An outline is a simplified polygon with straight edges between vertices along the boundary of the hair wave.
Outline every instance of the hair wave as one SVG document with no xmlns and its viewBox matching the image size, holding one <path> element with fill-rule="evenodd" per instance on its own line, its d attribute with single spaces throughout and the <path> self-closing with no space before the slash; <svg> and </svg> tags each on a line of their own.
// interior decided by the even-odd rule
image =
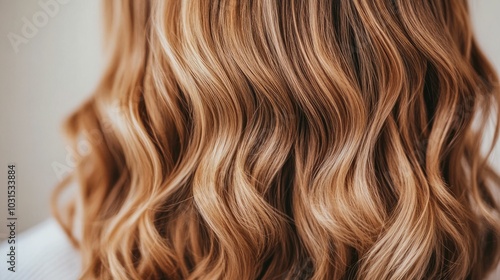
<svg viewBox="0 0 500 280">
<path fill-rule="evenodd" d="M 54 193 L 54 205 L 67 181 L 76 179 L 80 188 L 66 211 L 56 209 L 55 214 L 83 256 L 82 279 L 480 279 L 499 262 L 500 231 L 498 195 L 500 178 L 487 161 L 489 153 L 482 152 L 483 135 L 491 122 L 495 124 L 493 143 L 497 142 L 498 126 L 499 84 L 495 73 L 474 39 L 466 1 L 330 0 L 249 1 L 227 0 L 201 1 L 194 0 L 104 1 L 108 67 L 94 95 L 67 119 L 65 129 L 76 151 L 79 141 L 88 141 L 91 152 L 79 154 L 77 168 Z M 75 221 L 81 223 L 81 232 L 74 232 Z M 78 207 L 81 217 L 75 218 Z"/>
</svg>

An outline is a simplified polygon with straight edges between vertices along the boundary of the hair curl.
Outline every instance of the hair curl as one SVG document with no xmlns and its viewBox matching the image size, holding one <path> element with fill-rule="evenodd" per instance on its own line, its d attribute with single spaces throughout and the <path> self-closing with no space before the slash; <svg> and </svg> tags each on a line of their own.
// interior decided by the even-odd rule
<svg viewBox="0 0 500 280">
<path fill-rule="evenodd" d="M 466 1 L 332 0 L 221 0 L 207 1 L 189 0 L 105 1 L 104 7 L 109 63 L 103 78 L 93 96 L 68 118 L 65 127 L 75 150 L 79 141 L 89 141 L 91 152 L 80 154 L 76 169 L 54 193 L 54 205 L 63 187 L 72 179 L 77 179 L 80 190 L 66 210 L 54 212 L 83 256 L 83 279 L 480 279 L 499 262 L 500 231 L 498 194 L 500 178 L 487 162 L 489 153 L 480 152 L 483 134 L 493 118 L 496 142 L 498 131 L 499 85 L 496 74 L 474 40 Z M 74 221 L 81 223 L 81 231 L 75 234 Z M 75 220 L 74 212 L 79 206 L 81 217 Z"/>
</svg>

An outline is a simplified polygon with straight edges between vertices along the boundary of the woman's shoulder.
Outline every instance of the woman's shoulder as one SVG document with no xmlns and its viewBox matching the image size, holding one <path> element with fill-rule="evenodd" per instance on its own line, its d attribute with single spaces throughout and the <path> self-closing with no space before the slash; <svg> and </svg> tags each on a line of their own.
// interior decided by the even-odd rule
<svg viewBox="0 0 500 280">
<path fill-rule="evenodd" d="M 69 240 L 60 226 L 54 218 L 51 218 L 18 235 L 15 240 L 15 244 L 9 244 L 7 239 L 0 244 L 0 253 L 4 256 L 2 259 L 7 258 L 7 262 L 3 261 L 1 265 L 0 278 L 5 280 L 14 279 L 78 279 L 81 269 L 79 252 L 70 244 Z M 15 246 L 15 258 L 14 263 L 9 263 L 9 258 L 8 253 L 12 255 L 11 246 Z M 14 265 L 14 269 L 9 270 L 10 264 Z"/>
</svg>

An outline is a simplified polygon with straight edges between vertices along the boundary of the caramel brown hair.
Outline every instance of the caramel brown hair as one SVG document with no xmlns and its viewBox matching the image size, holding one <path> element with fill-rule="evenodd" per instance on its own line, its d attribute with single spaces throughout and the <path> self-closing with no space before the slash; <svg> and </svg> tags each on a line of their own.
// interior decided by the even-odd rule
<svg viewBox="0 0 500 280">
<path fill-rule="evenodd" d="M 80 190 L 66 210 L 54 212 L 83 256 L 83 279 L 480 279 L 499 262 L 499 205 L 492 192 L 498 192 L 500 179 L 487 162 L 488 154 L 480 150 L 488 123 L 494 123 L 494 144 L 498 133 L 499 86 L 497 76 L 474 39 L 466 1 L 332 0 L 212 0 L 152 0 L 146 1 L 116 0 L 104 2 L 109 65 L 95 94 L 65 122 L 66 132 L 76 149 L 78 141 L 89 141 L 91 152 L 81 155 L 74 173 L 55 191 L 55 201 L 68 180 L 76 179 Z M 81 232 L 73 230 L 75 205 L 81 208 Z"/>
</svg>

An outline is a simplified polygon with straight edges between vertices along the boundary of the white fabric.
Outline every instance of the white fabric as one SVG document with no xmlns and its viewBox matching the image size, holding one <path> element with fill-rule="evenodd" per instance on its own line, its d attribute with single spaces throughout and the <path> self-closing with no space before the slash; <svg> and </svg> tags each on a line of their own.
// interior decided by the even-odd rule
<svg viewBox="0 0 500 280">
<path fill-rule="evenodd" d="M 16 238 L 16 272 L 8 271 L 7 254 L 11 245 L 4 241 L 0 244 L 0 279 L 5 280 L 69 280 L 78 279 L 81 270 L 80 257 L 78 251 L 73 248 L 65 234 L 55 219 L 51 218 L 20 234 Z"/>
</svg>

